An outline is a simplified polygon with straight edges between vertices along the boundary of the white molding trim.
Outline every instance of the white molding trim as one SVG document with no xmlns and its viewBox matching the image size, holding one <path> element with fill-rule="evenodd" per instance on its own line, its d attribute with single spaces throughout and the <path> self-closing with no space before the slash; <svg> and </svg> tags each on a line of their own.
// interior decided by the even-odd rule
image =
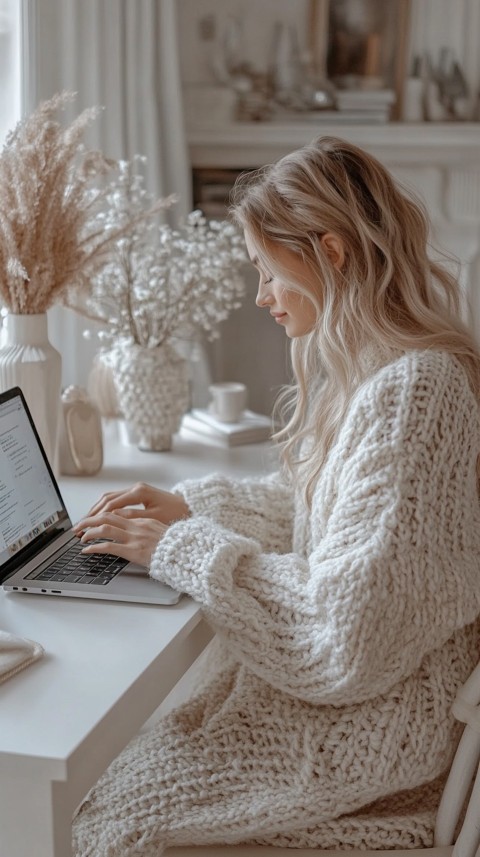
<svg viewBox="0 0 480 857">
<path fill-rule="evenodd" d="M 187 139 L 192 167 L 243 167 L 258 166 L 277 158 L 323 134 L 342 137 L 366 149 L 387 163 L 404 164 L 419 166 L 448 163 L 454 165 L 470 163 L 478 166 L 480 154 L 480 123 L 453 122 L 447 123 L 387 123 L 380 125 L 334 125 L 317 122 L 292 122 L 267 121 L 263 122 L 235 122 L 219 124 L 207 123 L 187 126 Z"/>
</svg>

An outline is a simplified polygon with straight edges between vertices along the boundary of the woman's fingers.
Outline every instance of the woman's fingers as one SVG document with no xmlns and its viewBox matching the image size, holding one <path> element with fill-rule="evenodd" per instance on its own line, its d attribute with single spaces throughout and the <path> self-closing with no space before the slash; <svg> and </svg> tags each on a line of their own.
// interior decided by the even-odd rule
<svg viewBox="0 0 480 857">
<path fill-rule="evenodd" d="M 130 489 L 114 492 L 109 492 L 104 494 L 90 510 L 87 515 L 90 517 L 105 511 L 113 511 L 129 505 L 141 502 L 138 498 L 139 494 L 139 486 L 134 486 Z"/>
<path fill-rule="evenodd" d="M 83 533 L 81 540 L 84 545 L 83 552 L 87 554 L 100 553 L 110 553 L 141 565 L 148 566 L 153 552 L 167 527 L 158 521 L 151 518 L 135 518 L 131 519 L 114 513 L 104 513 L 94 517 L 88 518 L 81 522 Z"/>
<path fill-rule="evenodd" d="M 129 489 L 121 491 L 105 493 L 95 505 L 91 508 L 86 517 L 74 526 L 74 530 L 78 535 L 82 533 L 89 520 L 105 514 L 115 514 L 126 519 L 147 518 L 166 524 L 170 524 L 176 521 L 190 516 L 190 511 L 183 497 L 177 494 L 154 488 L 146 483 L 138 483 Z"/>
<path fill-rule="evenodd" d="M 102 523 L 109 524 L 112 526 L 122 526 L 121 521 L 137 518 L 146 518 L 155 517 L 154 513 L 150 513 L 142 509 L 127 508 L 110 511 L 103 510 L 94 514 L 88 513 L 87 517 L 74 524 L 73 529 L 77 536 L 81 536 L 88 530 L 90 531 L 93 527 L 97 527 Z"/>
<path fill-rule="evenodd" d="M 133 561 L 137 562 L 138 560 L 132 558 L 130 549 L 128 545 L 117 542 L 108 541 L 106 542 L 97 542 L 93 545 L 87 545 L 82 550 L 82 554 L 88 555 L 97 554 L 110 554 L 129 561 Z"/>
<path fill-rule="evenodd" d="M 158 513 L 156 509 L 148 509 L 129 507 L 124 508 L 115 510 L 115 515 L 122 517 L 126 519 L 132 519 L 141 518 L 145 519 L 149 518 L 158 520 Z"/>
<path fill-rule="evenodd" d="M 80 539 L 82 543 L 87 543 L 93 540 L 111 540 L 116 542 L 120 542 L 124 541 L 125 528 L 123 519 L 119 516 L 113 513 L 108 513 L 85 519 L 82 523 L 82 535 Z"/>
</svg>

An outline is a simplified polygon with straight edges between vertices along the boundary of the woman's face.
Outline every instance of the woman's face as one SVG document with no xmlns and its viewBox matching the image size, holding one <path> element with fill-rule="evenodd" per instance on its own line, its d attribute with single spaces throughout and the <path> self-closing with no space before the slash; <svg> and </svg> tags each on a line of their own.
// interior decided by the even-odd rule
<svg viewBox="0 0 480 857">
<path fill-rule="evenodd" d="M 314 304 L 307 296 L 303 295 L 283 284 L 281 280 L 271 272 L 265 270 L 257 255 L 255 247 L 249 233 L 245 230 L 245 240 L 248 254 L 252 263 L 257 269 L 259 273 L 259 282 L 256 303 L 259 307 L 268 307 L 270 312 L 276 323 L 283 326 L 288 337 L 293 338 L 305 335 L 312 330 L 316 322 L 317 314 Z M 280 266 L 291 272 L 292 278 L 313 293 L 312 273 L 299 255 L 281 245 L 275 245 L 275 254 Z"/>
</svg>

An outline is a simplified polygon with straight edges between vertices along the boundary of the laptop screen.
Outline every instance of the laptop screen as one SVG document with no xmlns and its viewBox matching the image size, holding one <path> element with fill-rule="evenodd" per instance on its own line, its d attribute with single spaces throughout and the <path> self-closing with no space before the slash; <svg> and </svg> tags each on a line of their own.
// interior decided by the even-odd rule
<svg viewBox="0 0 480 857">
<path fill-rule="evenodd" d="M 54 478 L 43 452 L 19 389 L 15 388 L 0 396 L 0 566 L 25 553 L 34 547 L 36 539 L 40 545 L 59 532 L 59 521 L 62 532 L 65 528 L 65 522 L 71 523 Z"/>
</svg>

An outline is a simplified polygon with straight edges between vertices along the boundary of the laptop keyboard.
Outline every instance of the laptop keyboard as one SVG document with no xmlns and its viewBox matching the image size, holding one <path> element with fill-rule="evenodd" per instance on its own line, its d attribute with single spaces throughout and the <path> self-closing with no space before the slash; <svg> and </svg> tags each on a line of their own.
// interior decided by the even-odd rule
<svg viewBox="0 0 480 857">
<path fill-rule="evenodd" d="M 85 584 L 106 585 L 127 565 L 128 561 L 109 554 L 86 555 L 81 553 L 84 544 L 77 542 L 40 571 L 34 570 L 27 577 L 32 579 L 55 582 L 62 582 L 78 584 Z"/>
</svg>

